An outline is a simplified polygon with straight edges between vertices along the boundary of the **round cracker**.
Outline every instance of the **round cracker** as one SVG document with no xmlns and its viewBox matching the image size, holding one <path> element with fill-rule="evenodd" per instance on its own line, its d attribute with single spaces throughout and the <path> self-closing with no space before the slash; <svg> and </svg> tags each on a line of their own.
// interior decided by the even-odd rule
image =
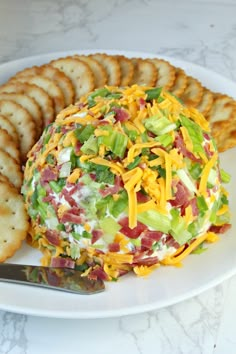
<svg viewBox="0 0 236 354">
<path fill-rule="evenodd" d="M 26 83 L 33 84 L 41 88 L 50 96 L 53 101 L 55 112 L 55 114 L 59 113 L 65 106 L 65 103 L 63 94 L 61 90 L 56 83 L 46 77 L 42 75 L 31 75 L 33 76 L 23 77 L 25 76 L 15 77 L 11 78 L 9 82 L 14 81 Z"/>
<path fill-rule="evenodd" d="M 214 138 L 219 152 L 222 152 L 227 150 L 236 146 L 236 121 L 231 122 L 227 121 L 218 121 L 214 123 L 213 123 L 211 127 L 211 131 L 212 135 Z"/>
<path fill-rule="evenodd" d="M 132 62 L 134 65 L 134 73 L 132 81 L 132 84 L 143 85 L 145 85 L 151 87 L 155 86 L 157 80 L 158 74 L 157 70 L 154 64 L 149 61 L 149 60 L 138 58 L 131 58 Z"/>
<path fill-rule="evenodd" d="M 215 93 L 213 99 L 213 103 L 211 107 L 211 108 L 206 116 L 211 125 L 214 123 L 221 121 L 233 121 L 235 118 L 235 111 L 236 107 L 235 100 L 229 96 L 227 95 Z"/>
<path fill-rule="evenodd" d="M 28 152 L 36 141 L 36 135 L 35 124 L 30 114 L 23 107 L 16 103 L 12 101 L 8 100 L 0 100 L 0 114 L 4 115 L 13 123 L 18 134 L 20 147 L 20 152 L 22 161 L 25 160 Z"/>
<path fill-rule="evenodd" d="M 114 86 L 118 86 L 120 85 L 121 75 L 121 71 L 120 66 L 118 61 L 115 57 L 102 53 L 97 53 L 95 54 L 88 55 L 100 63 L 103 67 L 107 74 L 108 79 L 107 84 L 107 85 Z"/>
<path fill-rule="evenodd" d="M 12 157 L 16 160 L 19 165 L 20 163 L 20 154 L 17 141 L 14 140 L 5 129 L 0 129 L 0 145 L 1 149 L 5 151 Z"/>
<path fill-rule="evenodd" d="M 157 71 L 157 80 L 155 86 L 159 87 L 163 87 L 165 90 L 169 90 L 173 85 L 175 78 L 175 68 L 167 61 L 162 59 L 154 58 L 148 60 L 156 67 Z"/>
<path fill-rule="evenodd" d="M 21 247 L 22 241 L 26 238 L 28 231 L 29 227 L 28 216 L 25 207 L 24 203 L 23 198 L 15 188 L 6 182 L 1 181 L 0 186 L 0 262 L 4 262 L 8 258 L 12 257 L 16 251 Z"/>
<path fill-rule="evenodd" d="M 15 93 L 22 93 L 34 99 L 38 104 L 41 109 L 41 110 L 43 117 L 43 127 L 44 127 L 51 123 L 54 119 L 54 113 L 53 102 L 50 96 L 41 88 L 35 85 L 30 84 L 26 83 L 15 82 L 11 81 L 13 82 L 9 82 L 4 85 L 0 86 L 0 92 Z"/>
<path fill-rule="evenodd" d="M 75 55 L 74 57 L 88 64 L 88 65 L 93 73 L 94 77 L 94 81 L 95 87 L 96 88 L 102 87 L 106 85 L 108 81 L 108 77 L 106 72 L 103 66 L 96 60 L 91 57 L 83 55 Z"/>
<path fill-rule="evenodd" d="M 16 189 L 20 190 L 20 189 L 22 185 L 23 178 L 23 174 L 21 170 L 21 167 L 17 161 L 5 151 L 2 149 L 0 149 L 0 173 L 8 178 L 11 183 L 13 184 Z"/>
<path fill-rule="evenodd" d="M 41 135 L 42 131 L 42 114 L 41 110 L 39 106 L 35 100 L 29 96 L 25 95 L 21 93 L 0 93 L 0 100 L 4 99 L 9 100 L 11 100 L 19 104 L 29 112 L 33 119 L 35 123 L 37 139 Z"/>
<path fill-rule="evenodd" d="M 199 111 L 205 116 L 207 115 L 211 108 L 213 103 L 213 93 L 209 90 L 204 87 L 203 91 L 203 95 L 200 102 L 199 103 L 196 108 L 197 108 L 198 112 Z"/>
<path fill-rule="evenodd" d="M 10 181 L 8 177 L 0 173 L 0 183 L 5 183 L 9 184 L 13 186 Z"/>
<path fill-rule="evenodd" d="M 19 144 L 19 137 L 15 127 L 13 123 L 5 116 L 0 114 L 0 129 L 5 129 L 8 133 L 13 139 L 17 144 L 18 146 Z"/>
<path fill-rule="evenodd" d="M 180 97 L 184 92 L 187 86 L 187 76 L 185 72 L 180 68 L 176 67 L 175 70 L 175 79 L 171 88 L 170 87 L 170 92 L 172 92 L 175 96 Z"/>
<path fill-rule="evenodd" d="M 134 72 L 134 66 L 131 60 L 128 58 L 122 55 L 117 55 L 116 57 L 119 63 L 121 72 L 121 76 L 120 85 L 123 86 L 127 86 L 131 84 L 133 78 Z"/>
<path fill-rule="evenodd" d="M 188 106 L 196 107 L 200 102 L 203 95 L 203 88 L 202 84 L 198 80 L 191 76 L 187 76 L 187 85 L 183 93 L 180 98 L 181 98 L 182 101 Z"/>
<path fill-rule="evenodd" d="M 73 86 L 71 81 L 63 72 L 56 68 L 46 64 L 45 65 L 39 66 L 35 66 L 28 68 L 25 69 L 19 72 L 15 75 L 15 78 L 22 77 L 26 77 L 34 75 L 41 75 L 55 82 L 61 90 L 63 94 L 64 98 L 65 106 L 67 106 L 73 103 L 74 101 L 74 91 Z"/>
<path fill-rule="evenodd" d="M 64 57 L 66 58 L 61 58 L 51 61 L 50 65 L 58 69 L 64 73 L 71 81 L 74 88 L 75 94 L 75 101 L 79 99 L 82 96 L 88 93 L 93 90 L 95 86 L 94 81 L 94 77 L 92 72 L 88 65 L 84 62 L 76 58 L 70 57 Z"/>
</svg>

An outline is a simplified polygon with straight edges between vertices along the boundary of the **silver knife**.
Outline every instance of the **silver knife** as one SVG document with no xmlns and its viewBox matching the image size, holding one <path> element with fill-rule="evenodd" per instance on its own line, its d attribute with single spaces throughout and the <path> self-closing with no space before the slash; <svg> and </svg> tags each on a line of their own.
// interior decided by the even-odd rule
<svg viewBox="0 0 236 354">
<path fill-rule="evenodd" d="M 80 294 L 92 294 L 104 291 L 105 290 L 105 286 L 103 281 L 99 279 L 97 280 L 92 280 L 85 276 L 81 276 L 81 272 L 77 270 L 68 268 L 58 268 L 38 266 L 31 265 L 11 264 L 5 263 L 0 265 L 0 281 L 19 284 L 36 286 L 46 288 Z"/>
</svg>

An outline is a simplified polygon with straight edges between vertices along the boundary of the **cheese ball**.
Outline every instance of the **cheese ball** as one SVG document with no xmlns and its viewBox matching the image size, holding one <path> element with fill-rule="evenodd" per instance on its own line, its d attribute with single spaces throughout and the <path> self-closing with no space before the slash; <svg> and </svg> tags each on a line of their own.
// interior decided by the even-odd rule
<svg viewBox="0 0 236 354">
<path fill-rule="evenodd" d="M 177 98 L 159 88 L 150 88 L 134 85 L 130 87 L 121 88 L 108 86 L 97 90 L 81 98 L 79 102 L 63 110 L 52 124 L 48 125 L 39 140 L 29 153 L 24 173 L 23 193 L 27 210 L 31 220 L 30 243 L 44 253 L 42 264 L 49 266 L 78 268 L 93 279 L 113 280 L 133 270 L 138 275 L 146 275 L 161 264 L 177 264 L 187 255 L 193 251 L 198 251 L 205 241 L 214 241 L 219 233 L 226 231 L 230 226 L 230 219 L 227 193 L 222 184 L 229 181 L 229 175 L 219 167 L 219 158 L 216 146 L 211 136 L 208 122 L 196 109 L 184 106 Z"/>
</svg>

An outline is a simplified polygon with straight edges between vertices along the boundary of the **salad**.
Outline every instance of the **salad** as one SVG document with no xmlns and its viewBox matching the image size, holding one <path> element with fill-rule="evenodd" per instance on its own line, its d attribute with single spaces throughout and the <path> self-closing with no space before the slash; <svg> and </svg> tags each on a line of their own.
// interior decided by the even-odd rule
<svg viewBox="0 0 236 354">
<path fill-rule="evenodd" d="M 229 182 L 230 177 L 224 170 L 220 169 L 218 152 L 214 141 L 211 137 L 208 122 L 196 109 L 185 107 L 177 98 L 159 88 L 150 88 L 134 85 L 126 88 L 110 87 L 101 88 L 81 98 L 78 103 L 65 109 L 59 114 L 54 122 L 46 127 L 41 137 L 29 153 L 24 173 L 24 182 L 22 191 L 31 221 L 31 229 L 29 239 L 31 245 L 40 249 L 43 253 L 42 264 L 47 266 L 77 268 L 93 279 L 116 280 L 122 275 L 132 271 L 138 275 L 147 275 L 162 264 L 177 265 L 191 252 L 199 253 L 204 250 L 203 245 L 206 241 L 213 242 L 218 239 L 218 234 L 226 231 L 230 226 L 230 217 L 228 195 L 222 184 Z"/>
</svg>

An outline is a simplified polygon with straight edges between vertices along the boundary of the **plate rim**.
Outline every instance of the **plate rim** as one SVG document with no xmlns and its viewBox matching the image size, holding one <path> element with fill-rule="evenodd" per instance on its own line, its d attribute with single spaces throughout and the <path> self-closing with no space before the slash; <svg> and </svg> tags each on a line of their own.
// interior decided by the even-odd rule
<svg viewBox="0 0 236 354">
<path fill-rule="evenodd" d="M 21 314 L 45 317 L 70 319 L 92 319 L 105 318 L 120 317 L 126 315 L 132 315 L 155 310 L 173 305 L 191 298 L 200 294 L 212 288 L 229 279 L 236 274 L 236 263 L 235 267 L 213 280 L 195 289 L 190 290 L 183 295 L 173 297 L 172 301 L 168 300 L 157 301 L 149 304 L 140 305 L 129 308 L 117 309 L 104 311 L 90 312 L 91 311 L 83 312 L 76 311 L 74 312 L 66 312 L 62 310 L 55 312 L 55 310 L 46 310 L 31 308 L 25 308 L 21 306 L 4 304 L 0 303 L 0 310 L 12 312 Z M 222 75 L 212 70 L 195 63 L 172 57 L 156 53 L 143 51 L 132 51 L 112 49 L 79 49 L 77 50 L 72 50 L 49 52 L 20 58 L 2 63 L 0 63 L 0 68 L 4 69 L 9 67 L 20 66 L 20 70 L 30 62 L 36 61 L 35 65 L 37 65 L 39 61 L 49 58 L 57 58 L 61 56 L 66 56 L 77 53 L 85 54 L 98 53 L 96 52 L 111 54 L 123 54 L 129 57 L 133 56 L 137 56 L 145 58 L 158 57 L 166 60 L 173 64 L 178 63 L 194 70 L 192 72 L 200 70 L 202 74 L 213 75 L 215 80 L 219 80 L 234 86 L 236 87 L 236 83 Z M 7 286 L 15 286 L 12 284 L 7 284 Z M 0 81 L 2 76 L 0 73 Z M 49 291 L 44 289 L 42 290 Z"/>
</svg>

